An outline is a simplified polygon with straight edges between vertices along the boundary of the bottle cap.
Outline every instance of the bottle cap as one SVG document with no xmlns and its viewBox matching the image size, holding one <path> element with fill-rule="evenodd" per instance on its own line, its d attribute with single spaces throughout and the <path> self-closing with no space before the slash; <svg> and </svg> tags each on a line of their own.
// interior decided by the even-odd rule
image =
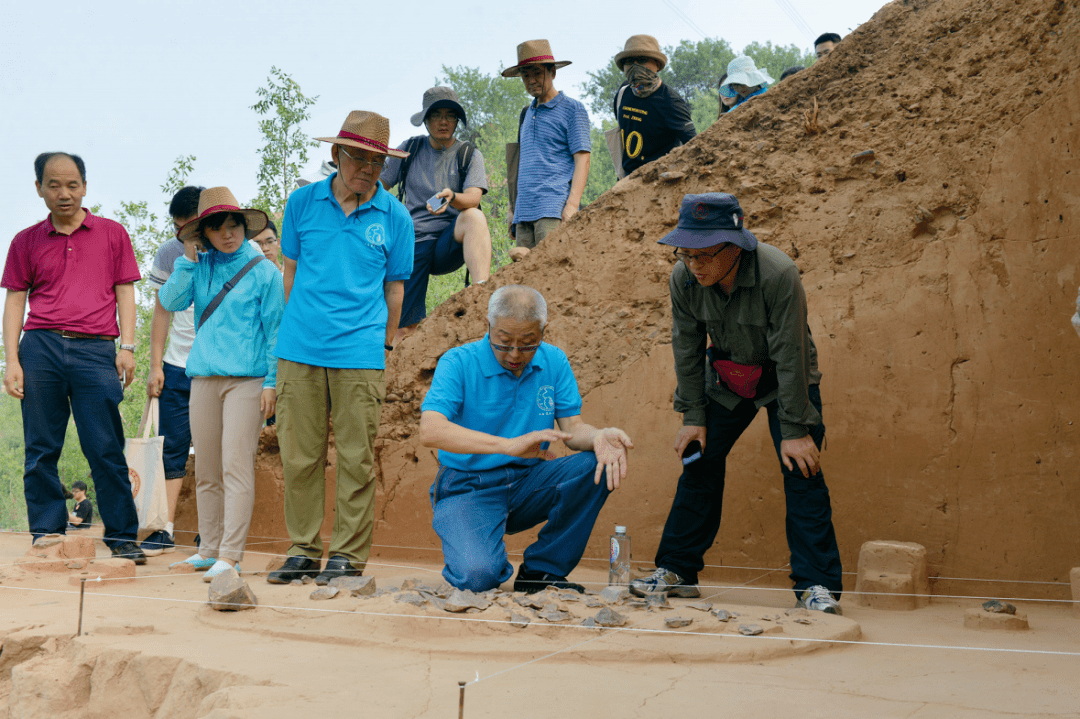
<svg viewBox="0 0 1080 719">
<path fill-rule="evenodd" d="M 618 534 L 622 534 L 626 533 L 626 527 L 624 526 L 616 525 L 615 528 L 615 532 Z"/>
</svg>

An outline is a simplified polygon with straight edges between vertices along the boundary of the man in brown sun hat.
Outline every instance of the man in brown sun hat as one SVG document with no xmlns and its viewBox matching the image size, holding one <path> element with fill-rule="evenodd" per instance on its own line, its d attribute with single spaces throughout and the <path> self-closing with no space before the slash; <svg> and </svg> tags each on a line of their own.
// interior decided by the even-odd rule
<svg viewBox="0 0 1080 719">
<path fill-rule="evenodd" d="M 503 77 L 521 77 L 528 93 L 535 99 L 523 112 L 519 127 L 520 154 L 514 220 L 517 246 L 531 249 L 563 221 L 567 221 L 578 211 L 589 172 L 591 145 L 589 116 L 583 104 L 554 89 L 553 82 L 557 69 L 570 65 L 570 61 L 556 61 L 547 40 L 530 40 L 517 46 L 517 64 L 503 71 Z"/>
<path fill-rule="evenodd" d="M 373 445 L 385 392 L 384 363 L 398 327 L 405 281 L 412 273 L 414 230 L 409 212 L 378 183 L 385 158 L 408 156 L 389 145 L 389 120 L 373 112 L 352 111 L 337 136 L 315 138 L 332 144 L 331 154 L 338 170 L 325 179 L 299 188 L 290 195 L 284 214 L 281 237 L 286 305 L 278 336 L 278 433 L 285 483 L 285 519 L 292 543 L 284 566 L 267 577 L 270 583 L 284 583 L 311 575 L 322 585 L 339 576 L 360 575 L 368 558 L 372 536 L 375 483 L 372 473 Z M 325 473 L 331 417 L 337 448 L 335 517 L 326 566 L 320 571 L 323 546 L 320 531 L 324 519 Z"/>
<path fill-rule="evenodd" d="M 647 35 L 634 35 L 627 40 L 623 51 L 615 55 L 615 64 L 625 75 L 626 81 L 617 91 L 614 101 L 614 111 L 619 126 L 622 145 L 622 166 L 625 173 L 629 174 L 643 165 L 665 155 L 675 147 L 686 143 L 696 135 L 689 104 L 678 92 L 663 82 L 659 74 L 669 61 L 654 37 Z"/>
</svg>

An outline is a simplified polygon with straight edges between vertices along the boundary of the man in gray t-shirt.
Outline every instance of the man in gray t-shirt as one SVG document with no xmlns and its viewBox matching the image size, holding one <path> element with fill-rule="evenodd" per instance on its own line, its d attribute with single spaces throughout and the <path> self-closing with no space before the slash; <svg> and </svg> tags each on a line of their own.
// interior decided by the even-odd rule
<svg viewBox="0 0 1080 719">
<path fill-rule="evenodd" d="M 465 265 L 474 284 L 481 284 L 490 277 L 491 239 L 485 216 L 479 207 L 483 195 L 488 188 L 483 156 L 475 147 L 454 138 L 458 122 L 467 123 L 465 113 L 452 89 L 435 86 L 424 93 L 422 110 L 411 117 L 413 126 L 425 125 L 429 135 L 411 138 L 397 148 L 411 154 L 407 159 L 387 158 L 379 179 L 387 189 L 399 184 L 398 195 L 412 216 L 415 234 L 414 265 L 412 276 L 406 282 L 399 329 L 394 341 L 395 346 L 426 317 L 426 295 L 429 276 L 450 273 Z M 435 209 L 427 201 L 434 196 L 443 204 Z"/>
</svg>

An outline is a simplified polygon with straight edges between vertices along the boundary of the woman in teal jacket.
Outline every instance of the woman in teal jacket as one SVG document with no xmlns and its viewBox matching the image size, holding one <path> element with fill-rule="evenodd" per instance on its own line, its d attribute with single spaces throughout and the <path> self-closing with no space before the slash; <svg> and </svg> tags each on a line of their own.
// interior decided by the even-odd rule
<svg viewBox="0 0 1080 719">
<path fill-rule="evenodd" d="M 197 330 L 185 372 L 192 378 L 189 415 L 195 454 L 196 493 L 201 540 L 199 552 L 180 563 L 207 570 L 204 582 L 233 567 L 239 572 L 254 505 L 254 464 L 263 420 L 275 413 L 276 360 L 273 353 L 284 304 L 283 282 L 279 270 L 247 241 L 266 228 L 268 217 L 260 210 L 240 208 L 227 187 L 205 189 L 200 196 L 198 216 L 177 233 L 186 250 L 176 261 L 173 273 L 158 294 L 163 308 L 174 313 L 194 304 Z"/>
</svg>

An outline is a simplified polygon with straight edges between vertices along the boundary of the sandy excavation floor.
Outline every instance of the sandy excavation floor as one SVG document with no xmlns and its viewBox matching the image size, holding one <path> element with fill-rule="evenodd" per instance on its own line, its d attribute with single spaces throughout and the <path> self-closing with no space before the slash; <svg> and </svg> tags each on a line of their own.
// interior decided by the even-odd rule
<svg viewBox="0 0 1080 719">
<path fill-rule="evenodd" d="M 458 680 L 479 681 L 466 687 L 465 717 L 550 717 L 577 711 L 599 717 L 686 716 L 774 717 L 795 713 L 803 717 L 1080 717 L 1080 617 L 1063 604 L 1018 602 L 1033 627 L 1025 632 L 964 629 L 963 612 L 980 604 L 975 600 L 935 600 L 929 607 L 906 613 L 860 608 L 847 596 L 843 619 L 791 610 L 792 594 L 763 579 L 749 589 L 732 589 L 717 576 L 708 581 L 726 587 L 702 590 L 711 610 L 737 614 L 726 622 L 684 600 L 670 600 L 671 608 L 649 610 L 620 603 L 609 606 L 629 619 L 623 630 L 570 626 L 602 609 L 598 596 L 544 598 L 574 616 L 555 625 L 541 619 L 507 593 L 482 612 L 457 614 L 399 601 L 403 581 L 422 585 L 407 594 L 416 597 L 442 583 L 432 557 L 385 556 L 374 559 L 368 571 L 380 589 L 378 596 L 310 600 L 314 586 L 269 586 L 262 575 L 247 575 L 261 606 L 248 612 L 220 613 L 206 607 L 207 587 L 200 576 L 168 574 L 168 564 L 185 556 L 181 551 L 150 559 L 130 581 L 91 583 L 85 597 L 84 636 L 76 639 L 79 569 L 37 572 L 16 564 L 29 546 L 24 536 L 0 534 L 0 703 L 11 717 L 284 717 L 309 716 L 446 717 L 457 711 Z M 600 589 L 606 578 L 597 562 L 578 570 L 574 578 Z M 685 628 L 667 629 L 664 620 L 674 615 L 695 620 Z M 738 634 L 738 625 L 755 623 L 764 630 L 758 637 Z M 270 558 L 249 553 L 248 566 L 261 570 Z M 512 613 L 530 618 L 525 628 L 508 623 Z M 806 640 L 831 638 L 859 643 L 825 643 Z M 96 541 L 98 558 L 108 554 Z"/>
</svg>

